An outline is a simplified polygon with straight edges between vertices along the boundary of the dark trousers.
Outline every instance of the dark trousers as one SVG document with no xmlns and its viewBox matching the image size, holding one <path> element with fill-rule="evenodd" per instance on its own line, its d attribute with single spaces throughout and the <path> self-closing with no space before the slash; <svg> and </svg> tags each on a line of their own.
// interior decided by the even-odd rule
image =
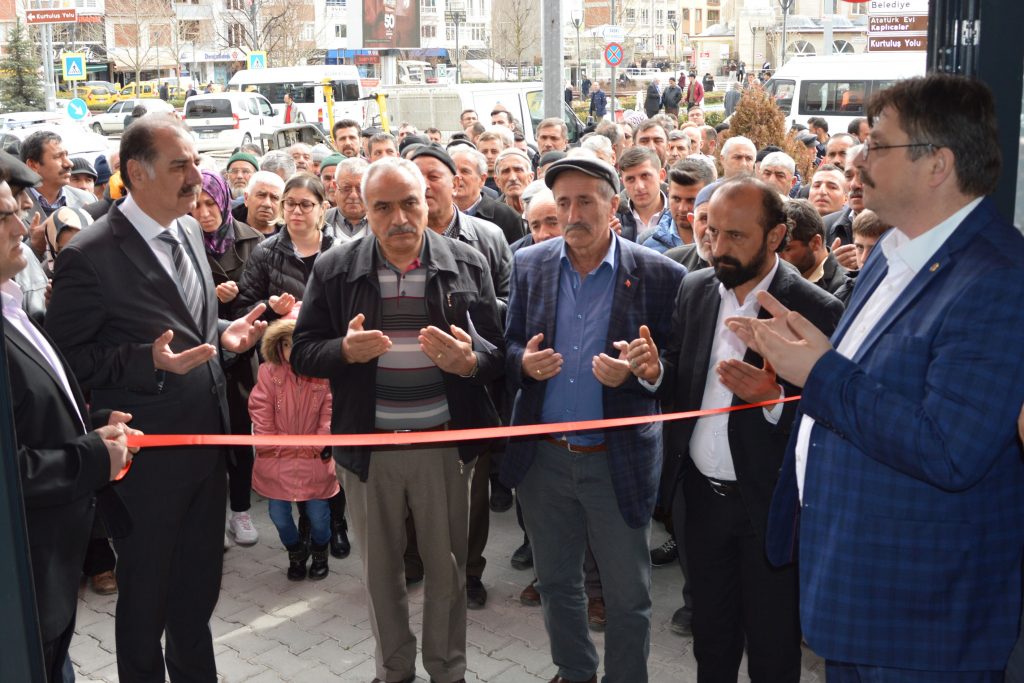
<svg viewBox="0 0 1024 683">
<path fill-rule="evenodd" d="M 485 452 L 477 458 L 470 486 L 468 547 L 466 570 L 466 576 L 481 578 L 486 565 L 486 559 L 483 555 L 489 535 L 489 515 L 490 453 Z M 407 569 L 422 571 L 423 565 L 418 548 L 415 528 L 411 513 L 406 522 L 407 542 L 404 558 Z"/>
<path fill-rule="evenodd" d="M 797 575 L 795 565 L 780 569 L 771 567 L 765 555 L 763 538 L 754 531 L 739 491 L 720 496 L 695 468 L 691 468 L 676 489 L 685 497 L 686 519 L 675 521 L 676 530 L 683 529 L 693 597 L 694 654 L 698 664 L 698 683 L 736 683 L 745 643 L 751 683 L 799 683 L 801 671 L 801 657 Z"/>
<path fill-rule="evenodd" d="M 249 510 L 251 506 L 251 496 L 252 476 L 254 461 L 254 455 L 252 447 L 233 447 L 227 461 L 227 470 L 230 508 L 232 512 L 244 512 Z"/>
<path fill-rule="evenodd" d="M 668 519 L 666 521 L 666 528 L 677 543 L 677 559 L 683 578 L 682 594 L 683 600 L 683 609 L 691 615 L 693 611 L 693 593 L 688 564 L 685 543 L 685 538 L 679 538 L 685 536 L 686 502 L 682 485 L 677 485 Z"/>
<path fill-rule="evenodd" d="M 83 574 L 88 577 L 92 577 L 105 572 L 114 570 L 116 565 L 116 558 L 110 544 L 109 539 L 105 538 L 92 538 L 89 543 L 83 564 Z"/>
<path fill-rule="evenodd" d="M 218 598 L 222 570 L 225 496 L 225 455 L 210 454 L 219 460 L 208 477 L 189 483 L 169 482 L 166 488 L 153 481 L 133 482 L 128 476 L 118 489 L 133 521 L 133 531 L 129 536 L 115 540 L 119 564 L 119 595 L 116 612 L 115 632 L 119 680 L 137 683 L 163 683 L 165 679 L 165 658 L 160 641 L 161 636 L 166 636 L 166 668 L 172 683 L 214 683 L 217 676 L 209 622 Z M 172 458 L 176 455 L 162 453 L 151 457 Z"/>
<path fill-rule="evenodd" d="M 43 643 L 43 650 L 46 679 L 49 683 L 63 683 L 65 664 L 68 660 L 68 652 L 75 628 L 75 621 L 73 617 L 67 628 L 55 639 Z"/>
</svg>

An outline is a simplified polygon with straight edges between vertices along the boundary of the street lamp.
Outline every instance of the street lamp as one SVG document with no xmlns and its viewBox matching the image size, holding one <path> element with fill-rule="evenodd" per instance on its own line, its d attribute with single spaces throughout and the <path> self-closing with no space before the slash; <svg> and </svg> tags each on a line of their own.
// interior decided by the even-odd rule
<svg viewBox="0 0 1024 683">
<path fill-rule="evenodd" d="M 578 85 L 582 88 L 581 58 L 580 37 L 580 30 L 583 23 L 583 17 L 581 12 L 577 10 L 573 10 L 571 13 L 571 22 L 575 29 L 577 34 L 577 60 L 576 83 Z"/>
<path fill-rule="evenodd" d="M 677 51 L 678 47 L 677 30 L 678 26 L 678 22 L 675 18 L 669 19 L 669 24 L 672 29 L 673 34 L 673 59 L 675 63 L 673 66 L 673 71 L 678 68 L 678 64 L 679 64 Z"/>
<path fill-rule="evenodd" d="M 786 55 L 786 37 L 788 14 L 793 6 L 795 0 L 778 0 L 778 1 L 783 13 L 782 40 L 782 46 L 780 58 L 778 62 L 779 66 L 781 66 L 785 63 Z"/>
<path fill-rule="evenodd" d="M 466 12 L 462 10 L 446 10 L 445 15 L 447 21 L 453 23 L 455 28 L 456 58 L 456 83 L 461 83 L 461 65 L 459 39 L 460 24 L 465 22 L 466 18 Z"/>
</svg>

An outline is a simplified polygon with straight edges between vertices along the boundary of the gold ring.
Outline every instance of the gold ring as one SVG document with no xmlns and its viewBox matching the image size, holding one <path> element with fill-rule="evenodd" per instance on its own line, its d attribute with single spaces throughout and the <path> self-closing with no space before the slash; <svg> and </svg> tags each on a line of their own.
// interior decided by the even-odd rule
<svg viewBox="0 0 1024 683">
<path fill-rule="evenodd" d="M 441 353 L 440 352 L 437 356 L 437 359 L 441 359 L 443 354 Z"/>
<path fill-rule="evenodd" d="M 539 377 L 542 373 L 542 372 L 539 368 L 537 371 L 536 369 L 536 373 Z"/>
</svg>

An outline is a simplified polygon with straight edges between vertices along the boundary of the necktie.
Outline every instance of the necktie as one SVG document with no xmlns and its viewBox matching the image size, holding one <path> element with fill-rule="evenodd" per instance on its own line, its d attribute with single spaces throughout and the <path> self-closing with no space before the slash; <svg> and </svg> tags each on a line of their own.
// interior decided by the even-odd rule
<svg viewBox="0 0 1024 683">
<path fill-rule="evenodd" d="M 172 257 L 186 305 L 198 326 L 202 329 L 203 315 L 203 292 L 198 275 L 190 259 L 186 253 L 177 237 L 171 232 L 165 230 L 159 235 L 159 239 L 171 246 Z"/>
</svg>

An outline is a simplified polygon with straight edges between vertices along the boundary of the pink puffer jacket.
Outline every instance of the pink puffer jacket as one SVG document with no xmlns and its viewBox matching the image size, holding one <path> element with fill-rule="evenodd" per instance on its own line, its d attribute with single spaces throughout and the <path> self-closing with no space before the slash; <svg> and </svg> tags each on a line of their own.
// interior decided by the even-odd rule
<svg viewBox="0 0 1024 683">
<path fill-rule="evenodd" d="M 249 408 L 254 434 L 330 434 L 332 399 L 328 381 L 297 376 L 287 365 L 264 363 L 259 367 L 257 383 L 249 396 Z M 265 497 L 281 500 L 300 501 L 330 498 L 339 491 L 333 458 L 324 462 L 320 456 L 322 447 L 257 447 L 252 480 L 253 490 Z"/>
</svg>

